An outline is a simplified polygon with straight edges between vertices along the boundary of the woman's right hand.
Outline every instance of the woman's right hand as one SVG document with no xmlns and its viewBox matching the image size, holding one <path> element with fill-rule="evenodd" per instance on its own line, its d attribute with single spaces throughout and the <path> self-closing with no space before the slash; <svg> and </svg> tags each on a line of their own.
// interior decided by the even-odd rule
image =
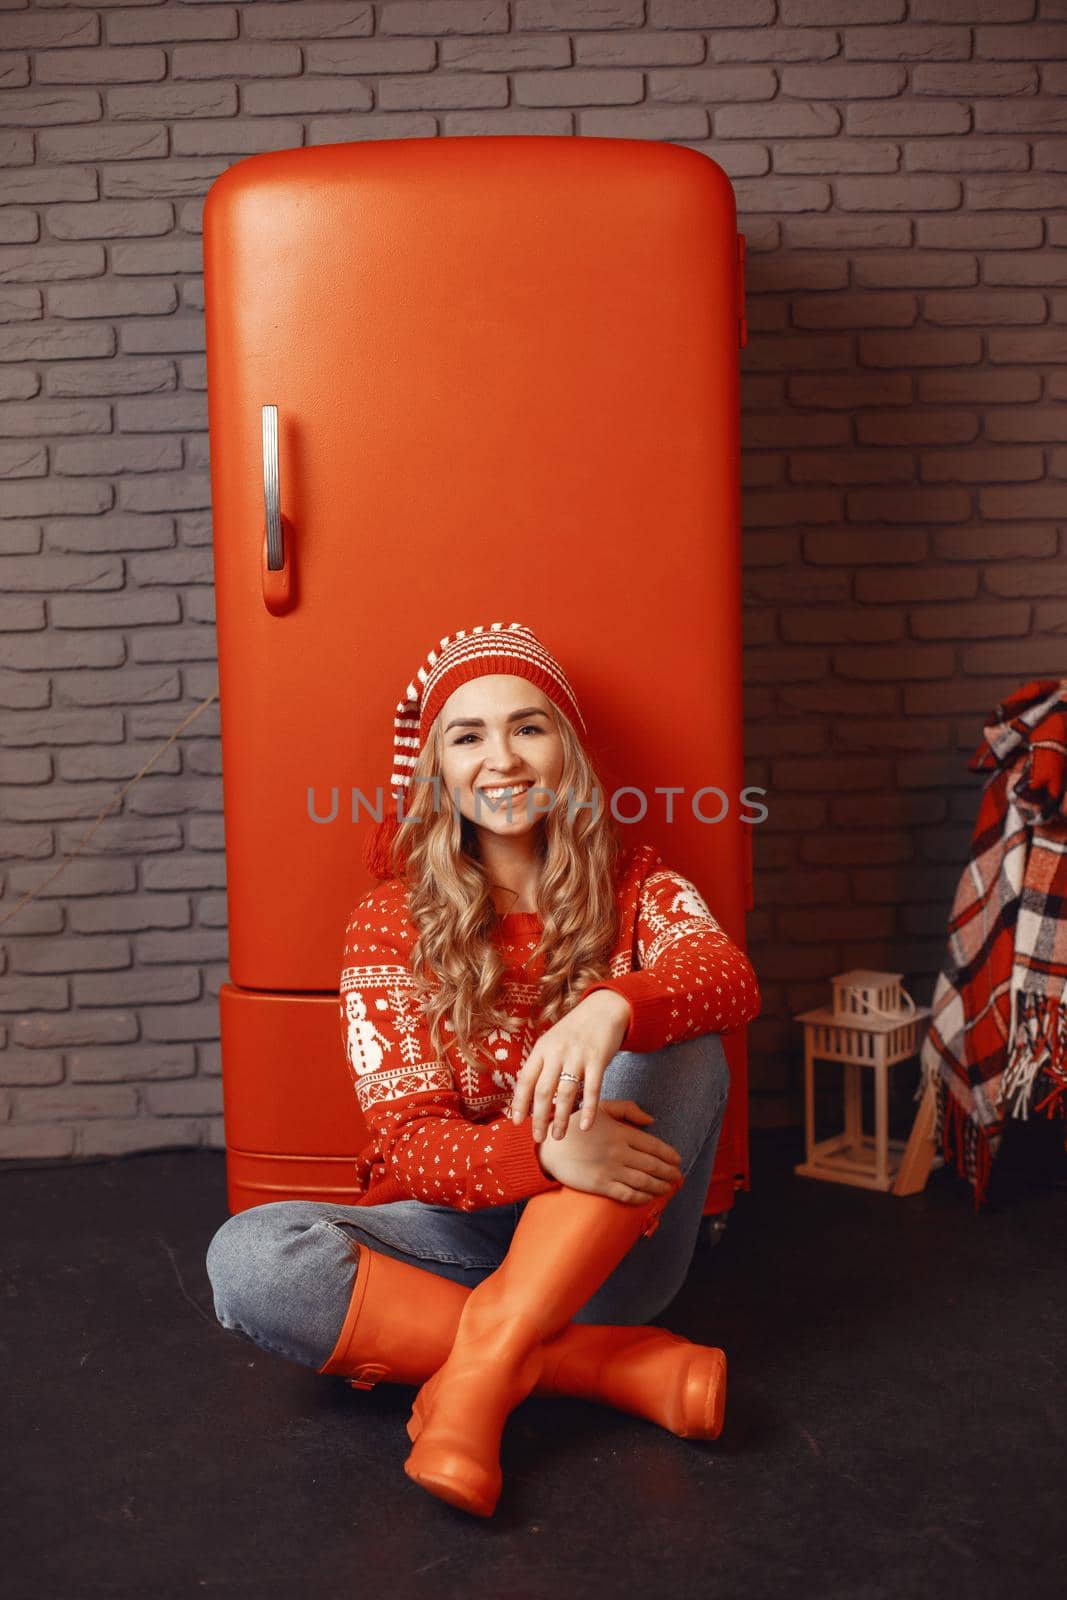
<svg viewBox="0 0 1067 1600">
<path fill-rule="evenodd" d="M 569 1187 L 639 1205 L 665 1193 L 682 1180 L 679 1154 L 673 1147 L 634 1124 L 655 1120 L 634 1102 L 626 1100 L 600 1100 L 592 1126 L 585 1130 L 580 1129 L 580 1110 L 571 1114 L 563 1138 L 542 1140 L 536 1146 L 541 1166 L 548 1174 Z"/>
</svg>

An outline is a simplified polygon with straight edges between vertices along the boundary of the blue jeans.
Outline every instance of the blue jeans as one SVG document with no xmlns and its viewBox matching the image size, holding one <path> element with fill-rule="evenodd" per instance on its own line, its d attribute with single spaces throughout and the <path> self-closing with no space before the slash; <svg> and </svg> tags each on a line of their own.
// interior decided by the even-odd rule
<svg viewBox="0 0 1067 1600">
<path fill-rule="evenodd" d="M 501 1265 L 526 1200 L 470 1211 L 410 1199 L 363 1207 L 299 1200 L 264 1203 L 232 1215 L 214 1234 L 205 1257 L 217 1318 L 224 1328 L 273 1353 L 319 1369 L 332 1354 L 349 1303 L 358 1257 L 354 1239 L 375 1251 L 472 1287 Z M 576 1322 L 639 1325 L 649 1322 L 669 1304 L 684 1283 L 694 1252 L 729 1090 L 729 1070 L 721 1040 L 712 1033 L 645 1053 L 619 1051 L 605 1069 L 601 1098 L 631 1099 L 654 1117 L 647 1130 L 679 1151 L 684 1184 L 664 1208 L 656 1231 L 636 1244 L 575 1315 Z"/>
</svg>

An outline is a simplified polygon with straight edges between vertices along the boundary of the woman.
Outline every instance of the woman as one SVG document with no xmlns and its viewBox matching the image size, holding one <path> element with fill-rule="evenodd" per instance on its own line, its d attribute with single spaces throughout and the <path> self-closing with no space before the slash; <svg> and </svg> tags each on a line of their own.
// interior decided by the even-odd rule
<svg viewBox="0 0 1067 1600">
<path fill-rule="evenodd" d="M 382 881 L 355 905 L 346 930 L 339 1010 L 346 1057 L 371 1141 L 356 1163 L 360 1194 L 352 1206 L 284 1200 L 233 1215 L 212 1239 L 207 1259 L 219 1321 L 263 1347 L 368 1388 L 381 1379 L 421 1384 L 407 1428 L 414 1443 L 404 1470 L 425 1489 L 475 1514 L 490 1516 L 500 1495 L 500 1435 L 509 1413 L 530 1392 L 583 1395 L 653 1419 L 682 1437 L 718 1437 L 726 1392 L 724 1353 L 646 1325 L 679 1291 L 693 1254 L 730 1082 L 719 1035 L 744 1027 L 760 1010 L 753 968 L 716 922 L 693 884 L 665 866 L 652 846 L 620 843 L 585 746 L 586 725 L 562 667 L 526 626 L 494 623 L 441 639 L 409 686 L 395 716 L 393 790 L 407 802 L 402 818 L 384 815 L 367 860 Z"/>
</svg>

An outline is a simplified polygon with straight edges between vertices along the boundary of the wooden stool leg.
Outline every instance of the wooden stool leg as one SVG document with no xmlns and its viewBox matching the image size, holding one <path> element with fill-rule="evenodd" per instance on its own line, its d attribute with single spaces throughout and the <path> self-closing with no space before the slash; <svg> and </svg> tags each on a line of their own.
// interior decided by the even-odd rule
<svg viewBox="0 0 1067 1600">
<path fill-rule="evenodd" d="M 935 1155 L 934 1132 L 936 1124 L 936 1100 L 934 1091 L 928 1079 L 917 1111 L 911 1132 L 893 1183 L 892 1193 L 903 1196 L 920 1192 L 925 1188 Z"/>
</svg>

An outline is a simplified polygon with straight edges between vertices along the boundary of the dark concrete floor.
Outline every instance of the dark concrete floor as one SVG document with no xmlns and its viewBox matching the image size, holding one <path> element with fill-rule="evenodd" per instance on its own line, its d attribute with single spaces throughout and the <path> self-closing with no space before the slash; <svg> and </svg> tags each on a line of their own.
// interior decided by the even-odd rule
<svg viewBox="0 0 1067 1600">
<path fill-rule="evenodd" d="M 382 1385 L 367 1394 L 258 1350 L 217 1326 L 203 1262 L 208 1239 L 227 1214 L 222 1154 L 172 1151 L 94 1164 L 0 1167 L 6 1408 L 0 1587 L 9 1600 L 89 1600 L 93 1597 L 285 1596 L 524 1600 L 738 1596 L 863 1600 L 951 1595 L 1039 1600 L 1063 1593 L 1067 1171 L 1062 1124 L 1011 1128 L 995 1168 L 992 1207 L 975 1218 L 967 1188 L 942 1168 L 921 1195 L 904 1200 L 795 1177 L 799 1134 L 753 1134 L 753 1191 L 739 1195 L 721 1244 L 698 1251 L 686 1287 L 660 1321 L 679 1332 L 726 1348 L 731 1366 L 725 1431 L 717 1442 L 684 1442 L 646 1422 L 583 1401 L 530 1398 L 510 1417 L 503 1448 L 504 1492 L 493 1519 L 472 1518 L 424 1493 L 402 1473 L 412 1388 Z"/>
</svg>

